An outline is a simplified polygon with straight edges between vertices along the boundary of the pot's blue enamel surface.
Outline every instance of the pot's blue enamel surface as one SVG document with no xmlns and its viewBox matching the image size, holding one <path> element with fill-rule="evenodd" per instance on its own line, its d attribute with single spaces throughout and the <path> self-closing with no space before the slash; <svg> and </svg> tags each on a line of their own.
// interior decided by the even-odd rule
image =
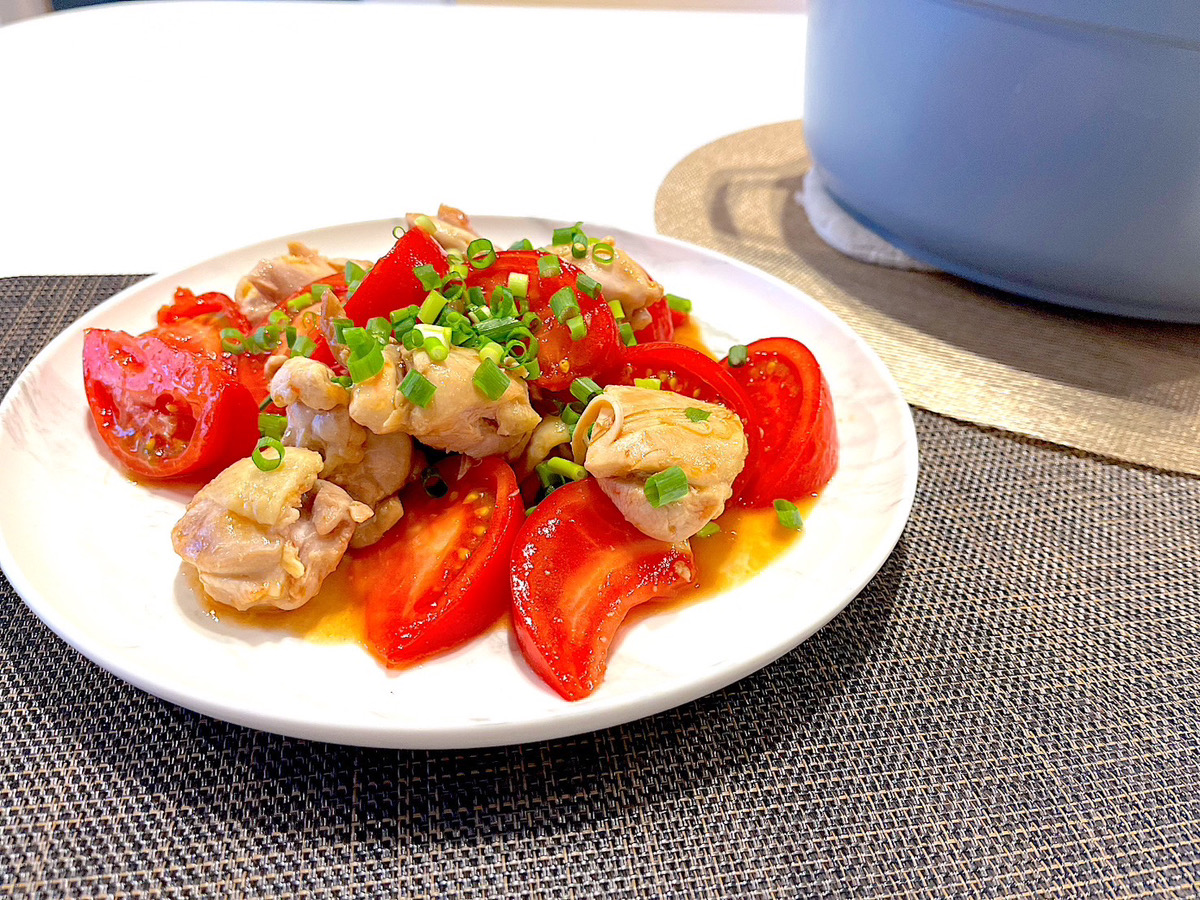
<svg viewBox="0 0 1200 900">
<path fill-rule="evenodd" d="M 813 0 L 810 13 L 805 109 L 806 139 L 835 199 L 860 221 L 917 258 L 984 284 L 1084 309 L 1179 321 L 1200 321 L 1200 2 L 1159 0 L 1060 0 L 985 2 L 954 0 Z"/>
</svg>

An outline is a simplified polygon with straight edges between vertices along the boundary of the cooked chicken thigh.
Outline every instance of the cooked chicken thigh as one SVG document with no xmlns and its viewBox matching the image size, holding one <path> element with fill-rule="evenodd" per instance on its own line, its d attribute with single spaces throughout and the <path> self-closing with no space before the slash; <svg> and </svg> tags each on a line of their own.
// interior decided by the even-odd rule
<svg viewBox="0 0 1200 900">
<path fill-rule="evenodd" d="M 286 409 L 288 423 L 283 438 L 283 444 L 317 451 L 324 459 L 321 477 L 342 487 L 355 499 L 373 507 L 377 517 L 354 538 L 354 546 L 365 546 L 380 536 L 402 516 L 402 507 L 395 495 L 411 478 L 423 461 L 408 434 L 397 431 L 380 435 L 351 418 L 352 393 L 334 382 L 332 371 L 322 363 L 301 357 L 293 357 L 284 362 L 273 376 L 270 385 L 273 402 Z"/>
<path fill-rule="evenodd" d="M 635 331 L 645 327 L 651 320 L 646 307 L 664 298 L 665 292 L 661 285 L 651 278 L 644 268 L 615 245 L 612 236 L 602 239 L 614 247 L 614 259 L 608 263 L 597 262 L 590 252 L 581 258 L 575 258 L 570 244 L 552 245 L 549 250 L 580 269 L 599 283 L 606 301 L 619 301 L 627 319 Z"/>
<path fill-rule="evenodd" d="M 385 366 L 375 377 L 353 386 L 350 407 L 351 418 L 375 431 L 399 430 L 434 448 L 465 454 L 476 458 L 513 451 L 522 447 L 541 420 L 530 404 L 527 386 L 515 376 L 498 400 L 490 400 L 474 385 L 473 378 L 481 360 L 477 351 L 455 346 L 450 348 L 446 361 L 434 362 L 424 350 L 402 350 L 391 346 L 384 349 Z M 399 385 L 412 370 L 419 373 L 435 386 L 436 391 L 429 405 L 423 408 L 413 403 L 397 390 Z"/>
<path fill-rule="evenodd" d="M 744 466 L 748 448 L 741 420 L 724 407 L 690 398 L 669 391 L 610 385 L 587 405 L 576 426 L 571 448 L 575 459 L 597 478 L 601 487 L 630 523 L 651 537 L 672 542 L 687 539 L 720 514 L 732 492 L 732 483 Z M 675 466 L 682 468 L 690 487 L 687 497 L 655 509 L 645 495 L 646 479 Z M 695 422 L 686 412 L 693 408 L 695 419 L 707 412 L 707 417 Z"/>
<path fill-rule="evenodd" d="M 465 254 L 470 243 L 480 237 L 472 228 L 466 215 L 460 210 L 443 204 L 439 208 L 437 216 L 423 216 L 433 223 L 435 230 L 430 236 L 448 252 Z M 417 221 L 423 214 L 410 213 L 405 216 L 408 228 L 418 227 Z"/>
<path fill-rule="evenodd" d="M 196 494 L 172 532 L 174 550 L 197 571 L 201 585 L 212 599 L 243 611 L 254 607 L 297 608 L 311 599 L 341 559 L 358 524 L 372 517 L 370 507 L 354 501 L 342 488 L 317 478 L 324 462 L 315 451 L 289 447 L 277 469 L 264 473 L 249 458 L 235 462 Z"/>
<path fill-rule="evenodd" d="M 288 253 L 279 257 L 261 260 L 255 268 L 238 282 L 233 299 L 252 325 L 258 325 L 282 301 L 301 288 L 319 279 L 335 274 L 338 270 L 330 261 L 316 251 L 299 242 L 289 242 Z"/>
</svg>

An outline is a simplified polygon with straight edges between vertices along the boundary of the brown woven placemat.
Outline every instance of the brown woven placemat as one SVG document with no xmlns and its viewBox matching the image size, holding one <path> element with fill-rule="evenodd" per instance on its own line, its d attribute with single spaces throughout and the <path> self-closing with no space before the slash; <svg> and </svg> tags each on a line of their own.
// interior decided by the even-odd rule
<svg viewBox="0 0 1200 900">
<path fill-rule="evenodd" d="M 1200 882 L 1200 575 L 1197 570 L 1200 481 L 1111 463 L 919 411 L 915 414 L 923 463 L 914 514 L 896 551 L 861 596 L 817 635 L 774 664 L 724 691 L 646 720 L 567 740 L 468 752 L 382 752 L 292 740 L 215 721 L 152 698 L 87 662 L 35 619 L 4 580 L 0 592 L 0 897 L 703 897 L 1192 896 Z M 0 279 L 0 387 L 4 388 L 59 326 L 134 277 Z"/>
<path fill-rule="evenodd" d="M 801 121 L 768 125 L 722 138 L 690 154 L 669 173 L 656 198 L 656 223 L 661 232 L 743 259 L 799 287 L 838 314 L 874 347 L 895 376 L 910 403 L 964 420 L 998 427 L 1102 455 L 1172 471 L 1200 474 L 1200 326 L 1168 325 L 1072 311 L 988 289 L 949 275 L 899 271 L 859 262 L 834 251 L 816 235 L 795 195 L 810 164 Z"/>
</svg>

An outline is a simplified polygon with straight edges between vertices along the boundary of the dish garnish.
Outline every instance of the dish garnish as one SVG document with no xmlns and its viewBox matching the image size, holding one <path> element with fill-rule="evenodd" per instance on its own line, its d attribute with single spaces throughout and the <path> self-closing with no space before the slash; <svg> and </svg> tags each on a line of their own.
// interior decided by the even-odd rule
<svg viewBox="0 0 1200 900">
<path fill-rule="evenodd" d="M 831 391 L 812 352 L 795 338 L 778 336 L 735 345 L 718 361 L 696 339 L 677 341 L 688 330 L 691 302 L 668 292 L 613 238 L 589 236 L 580 224 L 559 227 L 539 249 L 526 237 L 501 250 L 457 210 L 444 206 L 436 216 L 410 214 L 390 250 L 376 260 L 331 259 L 299 242 L 255 267 L 227 294 L 178 288 L 153 329 L 139 335 L 92 327 L 84 336 L 84 381 L 93 423 L 117 463 L 145 482 L 203 480 L 171 533 L 172 544 L 207 600 L 239 610 L 300 610 L 336 583 L 342 599 L 363 609 L 365 646 L 388 668 L 406 667 L 458 648 L 490 629 L 506 613 L 527 666 L 568 701 L 587 697 L 601 685 L 619 627 L 635 606 L 696 591 L 710 577 L 693 547 L 720 536 L 725 509 L 772 510 L 779 533 L 799 534 L 804 512 L 838 466 L 837 436 Z"/>
</svg>

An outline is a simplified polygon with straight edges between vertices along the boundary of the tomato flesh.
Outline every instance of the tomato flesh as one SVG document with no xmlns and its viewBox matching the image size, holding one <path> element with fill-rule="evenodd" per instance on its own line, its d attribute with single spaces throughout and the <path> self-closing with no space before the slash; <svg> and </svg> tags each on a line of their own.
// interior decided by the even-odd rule
<svg viewBox="0 0 1200 900">
<path fill-rule="evenodd" d="M 761 416 L 763 461 L 755 471 L 753 481 L 737 499 L 743 506 L 768 507 L 776 498 L 794 501 L 814 495 L 830 480 L 838 464 L 838 444 L 832 399 L 828 384 L 815 357 L 802 343 L 790 338 L 778 337 L 760 340 L 747 345 L 748 358 L 744 366 L 732 367 L 725 358 L 721 364 L 747 393 L 756 408 L 770 413 Z"/>
<path fill-rule="evenodd" d="M 354 294 L 345 304 L 345 314 L 358 325 L 365 326 L 372 317 L 388 317 L 394 310 L 423 302 L 428 293 L 412 270 L 420 265 L 431 265 L 441 277 L 449 273 L 449 261 L 444 249 L 427 233 L 417 226 L 408 230 L 370 270 Z"/>
<path fill-rule="evenodd" d="M 646 310 L 650 317 L 650 323 L 634 333 L 639 344 L 647 342 L 673 341 L 675 329 L 674 315 L 666 299 L 661 299 L 648 306 Z"/>
<path fill-rule="evenodd" d="M 567 700 L 579 700 L 593 693 L 605 676 L 610 649 L 617 631 L 630 609 L 653 599 L 670 597 L 696 582 L 696 566 L 688 544 L 672 544 L 649 538 L 625 520 L 593 478 L 561 487 L 541 503 L 520 529 L 513 549 L 511 574 L 514 628 L 524 657 L 535 673 Z"/>
<path fill-rule="evenodd" d="M 89 328 L 85 333 L 83 361 L 85 390 L 93 419 L 104 442 L 125 468 L 137 475 L 151 479 L 172 478 L 214 471 L 252 453 L 258 438 L 258 406 L 248 388 L 232 377 L 221 361 L 174 345 L 152 334 L 136 337 L 120 332 Z"/>
<path fill-rule="evenodd" d="M 365 606 L 367 646 L 376 657 L 390 667 L 406 665 L 458 645 L 480 633 L 499 618 L 509 606 L 508 559 L 524 513 L 513 470 L 499 458 L 489 457 L 460 475 L 461 456 L 444 460 L 436 467 L 447 489 L 442 497 L 431 496 L 419 481 L 401 493 L 405 515 L 380 541 L 349 558 L 349 589 Z"/>
<path fill-rule="evenodd" d="M 619 357 L 621 346 L 616 320 L 602 293 L 593 298 L 574 287 L 581 270 L 564 260 L 542 251 L 500 251 L 494 263 L 484 269 L 472 270 L 467 280 L 468 287 L 481 287 L 489 299 L 495 287 L 506 286 L 512 273 L 528 277 L 527 300 L 530 311 L 538 316 L 542 324 L 534 333 L 539 342 L 538 362 L 542 374 L 533 382 L 545 391 L 555 392 L 568 390 L 575 378 L 583 376 L 593 377 L 612 366 Z M 551 297 L 564 286 L 573 290 L 588 333 L 578 341 L 572 339 L 570 329 L 556 318 L 550 303 Z M 559 265 L 562 274 L 542 277 L 537 262 L 543 257 L 554 259 Z"/>
</svg>

